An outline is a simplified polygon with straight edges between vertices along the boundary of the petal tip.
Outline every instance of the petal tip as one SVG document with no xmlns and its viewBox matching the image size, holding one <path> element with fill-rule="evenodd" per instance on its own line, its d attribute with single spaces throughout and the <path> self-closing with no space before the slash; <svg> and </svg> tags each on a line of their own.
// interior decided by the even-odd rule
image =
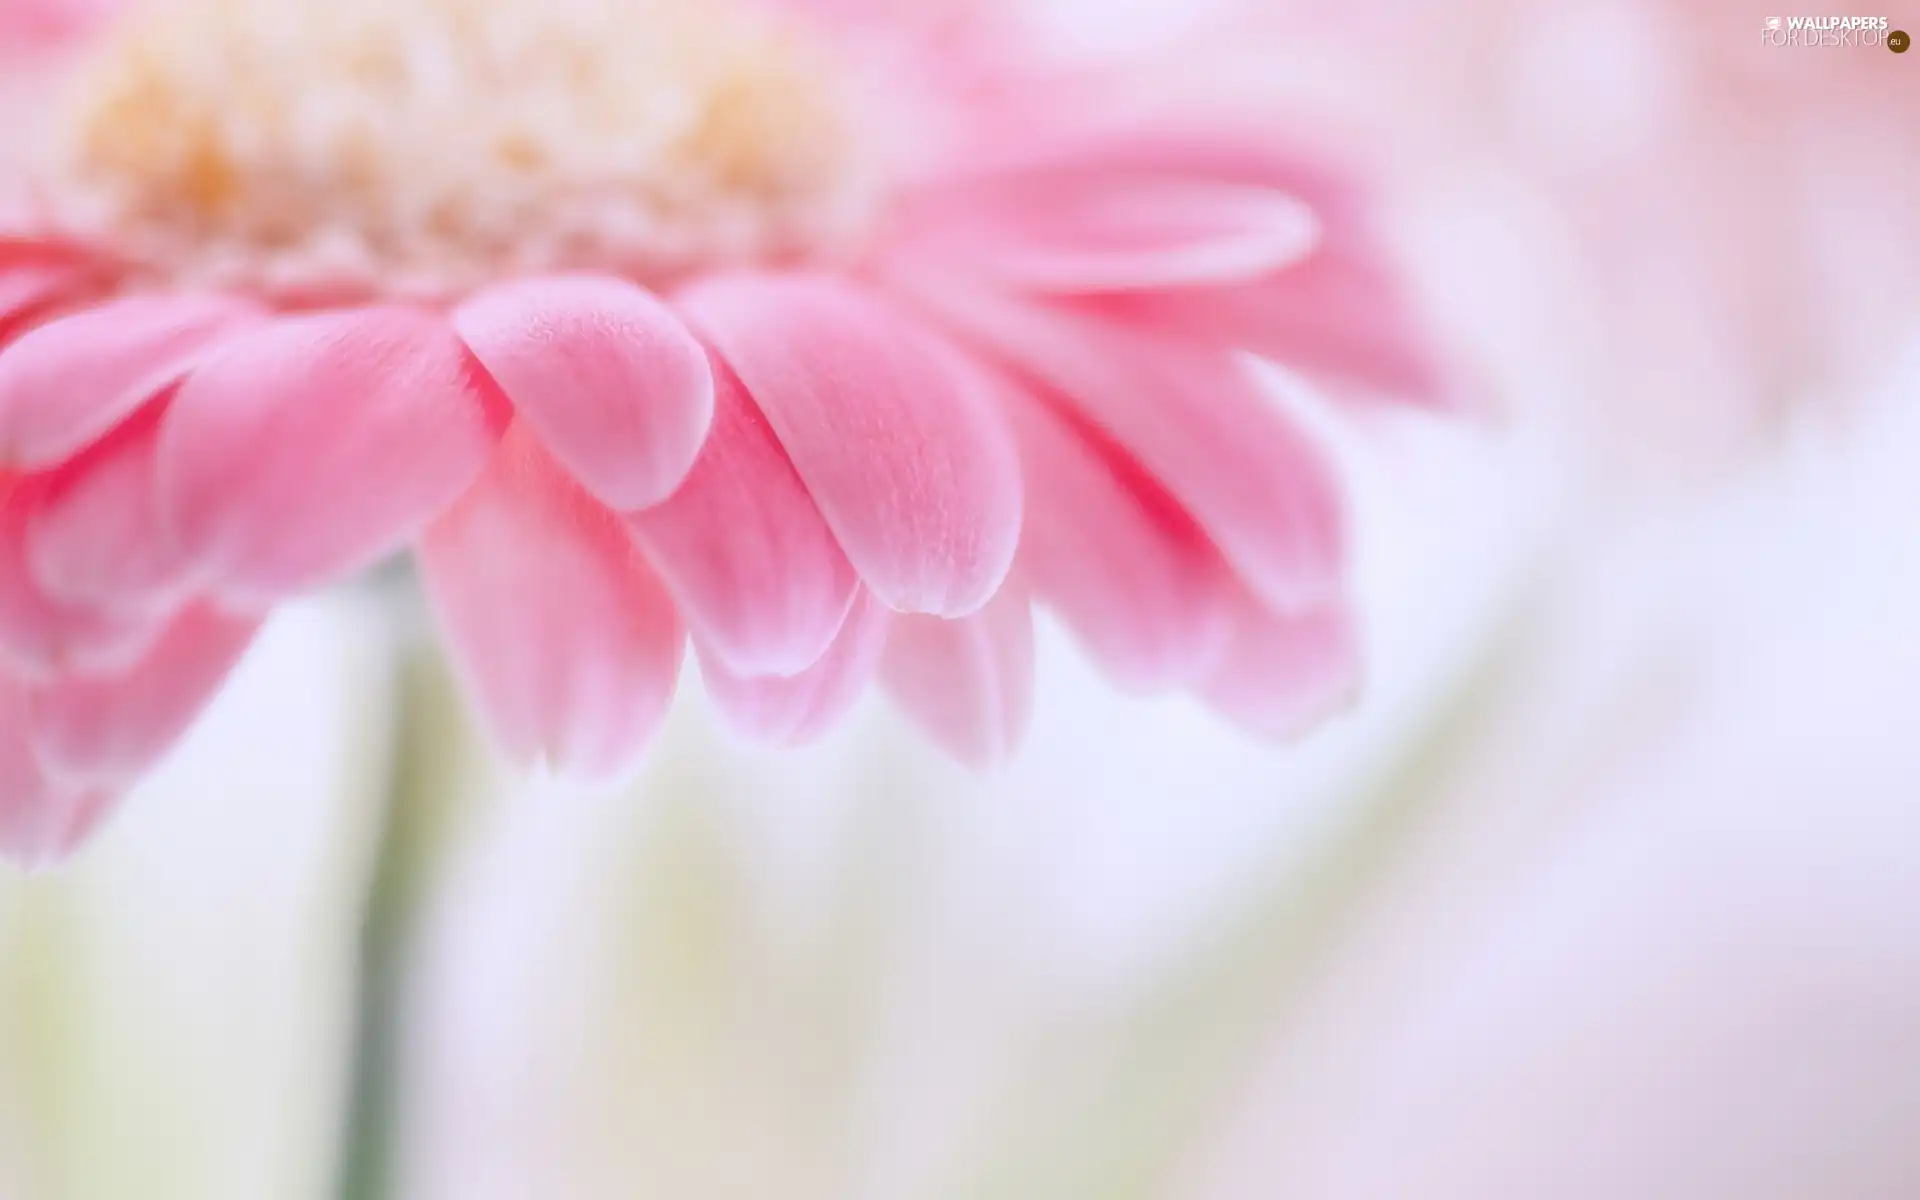
<svg viewBox="0 0 1920 1200">
<path fill-rule="evenodd" d="M 17 806 L 0 818 L 0 856 L 28 876 L 43 876 L 66 864 L 90 841 L 117 798 L 113 793 L 102 791 L 73 791 L 56 789 L 24 807 Z"/>
<path fill-rule="evenodd" d="M 453 325 L 475 358 L 554 455 L 596 499 L 618 512 L 640 511 L 666 500 L 682 485 L 697 460 L 714 418 L 715 380 L 705 350 L 667 304 L 629 281 L 597 276 L 550 276 L 503 285 L 473 297 L 453 312 Z"/>
</svg>

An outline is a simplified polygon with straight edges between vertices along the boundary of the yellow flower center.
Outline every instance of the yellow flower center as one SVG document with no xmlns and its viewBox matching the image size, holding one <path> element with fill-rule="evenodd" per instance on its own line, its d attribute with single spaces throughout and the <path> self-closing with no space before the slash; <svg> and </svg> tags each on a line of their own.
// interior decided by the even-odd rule
<svg viewBox="0 0 1920 1200">
<path fill-rule="evenodd" d="M 659 285 L 701 268 L 832 255 L 860 231 L 877 199 L 876 157 L 832 70 L 794 30 L 728 0 L 154 0 L 115 23 L 79 66 L 73 94 L 46 161 L 41 190 L 66 231 L 103 239 L 170 282 L 253 287 L 276 293 L 367 291 L 447 296 L 503 275 L 578 269 L 616 271 Z"/>
</svg>

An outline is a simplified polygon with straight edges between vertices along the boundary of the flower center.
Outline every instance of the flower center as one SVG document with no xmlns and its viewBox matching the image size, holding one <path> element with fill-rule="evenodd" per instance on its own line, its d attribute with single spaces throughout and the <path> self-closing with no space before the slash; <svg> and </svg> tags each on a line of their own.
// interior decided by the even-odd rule
<svg viewBox="0 0 1920 1200">
<path fill-rule="evenodd" d="M 158 0 L 122 18 L 81 63 L 72 100 L 48 157 L 40 194 L 63 231 L 103 239 L 167 281 L 322 295 L 360 291 L 445 296 L 504 275 L 563 270 L 617 271 L 657 286 L 704 267 L 831 256 L 860 232 L 877 200 L 876 156 L 831 70 L 791 28 L 724 0 Z"/>
</svg>

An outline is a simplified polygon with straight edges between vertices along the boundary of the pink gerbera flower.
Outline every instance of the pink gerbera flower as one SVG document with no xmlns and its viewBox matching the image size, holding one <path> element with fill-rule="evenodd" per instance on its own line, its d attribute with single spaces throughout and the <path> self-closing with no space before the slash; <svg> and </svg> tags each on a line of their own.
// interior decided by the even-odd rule
<svg viewBox="0 0 1920 1200">
<path fill-rule="evenodd" d="M 331 584 L 410 546 L 472 692 L 507 749 L 575 772 L 610 772 L 632 759 L 667 707 L 689 639 L 720 708 L 751 736 L 794 742 L 826 729 L 876 674 L 946 750 L 973 763 L 1001 757 L 1019 736 L 1031 683 L 1031 603 L 1051 605 L 1120 683 L 1192 690 L 1257 728 L 1288 733 L 1350 692 L 1356 666 L 1345 604 L 1340 493 L 1326 463 L 1236 361 L 1240 348 L 1274 355 L 1351 393 L 1436 400 L 1427 362 L 1369 235 L 1358 189 L 1250 114 L 1130 114 L 1124 77 L 1051 67 L 1012 23 L 974 3 L 896 13 L 877 0 L 174 0 L 114 10 L 17 72 L 0 170 L 0 843 L 25 856 L 61 851 L 189 725 L 276 601 Z"/>
</svg>

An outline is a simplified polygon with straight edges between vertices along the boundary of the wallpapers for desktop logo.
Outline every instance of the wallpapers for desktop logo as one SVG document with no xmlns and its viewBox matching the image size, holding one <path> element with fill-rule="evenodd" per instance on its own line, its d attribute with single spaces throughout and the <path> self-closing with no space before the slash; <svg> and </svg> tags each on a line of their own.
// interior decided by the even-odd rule
<svg viewBox="0 0 1920 1200">
<path fill-rule="evenodd" d="M 1762 34 L 1764 45 L 1835 48 L 1888 46 L 1897 53 L 1904 52 L 1909 40 L 1904 32 L 1891 29 L 1890 19 L 1886 17 L 1839 16 L 1783 17 L 1766 17 Z"/>
</svg>

